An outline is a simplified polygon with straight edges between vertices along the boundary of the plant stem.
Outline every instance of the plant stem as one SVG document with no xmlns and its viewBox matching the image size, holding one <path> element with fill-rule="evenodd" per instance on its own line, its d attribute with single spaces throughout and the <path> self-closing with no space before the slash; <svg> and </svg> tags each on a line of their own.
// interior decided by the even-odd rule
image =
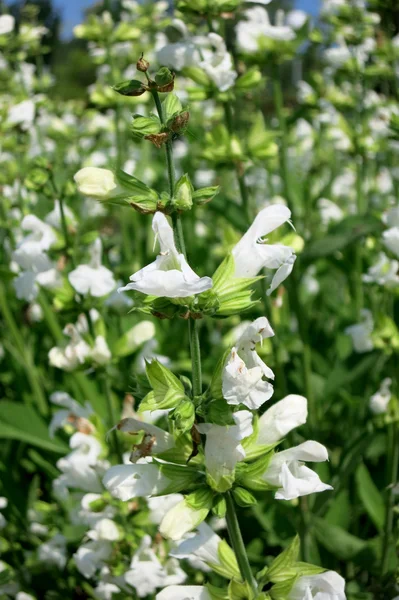
<svg viewBox="0 0 399 600">
<path fill-rule="evenodd" d="M 118 419 L 115 413 L 111 390 L 109 379 L 109 375 L 106 370 L 102 375 L 103 380 L 103 384 L 104 394 L 106 398 L 110 428 L 112 428 L 117 424 Z M 115 429 L 112 432 L 114 449 L 119 463 L 123 464 L 123 457 L 117 433 Z"/>
<path fill-rule="evenodd" d="M 396 483 L 398 478 L 399 462 L 399 432 L 397 423 L 391 423 L 388 430 L 389 452 L 391 458 L 390 462 L 387 500 L 386 503 L 386 515 L 383 540 L 381 571 L 382 577 L 386 574 L 388 567 L 390 540 L 392 533 L 394 518 L 394 507 L 395 501 L 394 486 Z"/>
<path fill-rule="evenodd" d="M 251 570 L 244 543 L 242 537 L 240 528 L 236 513 L 233 499 L 230 493 L 228 491 L 225 495 L 227 512 L 226 513 L 226 518 L 228 531 L 231 543 L 237 559 L 238 564 L 243 580 L 248 583 L 255 597 L 258 592 L 257 585 Z"/>
<path fill-rule="evenodd" d="M 75 268 L 75 263 L 68 230 L 65 212 L 64 201 L 62 191 L 59 190 L 55 182 L 53 175 L 51 175 L 50 180 L 55 194 L 58 199 L 60 208 L 61 224 L 64 240 L 65 250 L 68 257 L 70 258 L 73 268 Z"/>
<path fill-rule="evenodd" d="M 279 145 L 279 158 L 282 182 L 284 193 L 288 206 L 291 211 L 293 220 L 295 220 L 296 214 L 290 183 L 290 175 L 288 166 L 287 149 L 288 145 L 287 140 L 287 127 L 283 105 L 283 96 L 280 78 L 279 66 L 275 65 L 273 69 L 273 92 L 275 109 L 278 120 L 281 133 L 281 141 Z"/>
<path fill-rule="evenodd" d="M 250 224 L 253 218 L 253 215 L 251 210 L 250 201 L 248 190 L 245 181 L 244 175 L 241 171 L 241 165 L 236 162 L 234 163 L 236 176 L 240 192 L 241 199 L 241 203 L 245 213 L 245 217 L 248 225 Z M 234 123 L 232 111 L 230 103 L 226 100 L 223 104 L 226 125 L 229 132 L 230 136 L 234 135 Z"/>
<path fill-rule="evenodd" d="M 198 319 L 189 319 L 189 329 L 190 345 L 192 364 L 193 389 L 193 393 L 194 399 L 202 394 L 202 380 L 201 359 L 201 355 L 199 337 L 199 323 Z"/>
<path fill-rule="evenodd" d="M 30 351 L 27 346 L 26 340 L 21 333 L 14 319 L 12 312 L 10 311 L 9 304 L 2 285 L 0 285 L 0 310 L 8 327 L 14 343 L 25 369 L 26 375 L 39 410 L 42 415 L 48 415 L 48 404 L 40 381 L 40 377 L 33 360 Z"/>
</svg>

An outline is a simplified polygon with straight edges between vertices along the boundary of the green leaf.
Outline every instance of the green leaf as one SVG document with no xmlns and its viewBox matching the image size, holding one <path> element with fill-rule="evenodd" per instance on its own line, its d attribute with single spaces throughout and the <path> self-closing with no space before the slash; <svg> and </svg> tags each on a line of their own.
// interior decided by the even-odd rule
<svg viewBox="0 0 399 600">
<path fill-rule="evenodd" d="M 174 408 L 185 396 L 184 384 L 168 369 L 156 360 L 146 364 L 146 371 L 148 379 L 153 390 L 145 397 L 140 405 L 140 411 L 160 409 L 161 408 Z"/>
<path fill-rule="evenodd" d="M 304 259 L 312 259 L 330 255 L 337 251 L 343 250 L 346 247 L 356 242 L 360 239 L 368 235 L 377 234 L 382 231 L 382 225 L 380 220 L 370 215 L 364 216 L 353 215 L 344 219 L 328 234 L 321 239 L 314 241 L 307 245 L 302 255 Z"/>
<path fill-rule="evenodd" d="M 182 104 L 176 94 L 170 92 L 165 98 L 162 103 L 165 121 L 167 121 L 178 114 L 183 110 Z"/>
<path fill-rule="evenodd" d="M 139 137 L 143 137 L 147 135 L 160 133 L 162 126 L 159 118 L 154 115 L 149 117 L 135 116 L 131 126 L 132 133 Z"/>
<path fill-rule="evenodd" d="M 289 546 L 278 556 L 274 559 L 267 572 L 267 580 L 275 583 L 283 581 L 292 576 L 296 573 L 294 566 L 298 558 L 300 550 L 300 540 L 298 535 L 296 535 Z"/>
<path fill-rule="evenodd" d="M 32 407 L 9 401 L 3 400 L 1 403 L 0 428 L 0 438 L 7 439 L 15 439 L 56 453 L 63 454 L 67 453 L 69 449 L 67 445 L 57 438 L 51 439 L 48 432 L 48 428 L 45 422 Z"/>
<path fill-rule="evenodd" d="M 112 87 L 114 91 L 124 96 L 139 96 L 145 93 L 147 90 L 146 86 L 139 80 L 126 80 L 128 81 L 123 81 L 119 83 Z"/>
<path fill-rule="evenodd" d="M 367 542 L 351 534 L 339 527 L 328 523 L 324 520 L 317 517 L 313 517 L 314 531 L 317 539 L 322 546 L 341 560 L 350 560 L 366 548 Z"/>
<path fill-rule="evenodd" d="M 211 186 L 209 187 L 201 188 L 193 192 L 192 197 L 195 204 L 200 206 L 206 204 L 212 200 L 218 193 L 220 189 L 220 186 Z"/>
<path fill-rule="evenodd" d="M 213 373 L 210 386 L 210 392 L 213 399 L 219 400 L 223 400 L 222 385 L 222 377 L 226 361 L 230 353 L 230 349 L 227 349 L 223 354 L 219 360 Z M 221 403 L 220 408 L 222 409 L 227 408 Z"/>
<path fill-rule="evenodd" d="M 220 564 L 207 563 L 215 572 L 228 579 L 234 578 L 240 578 L 240 572 L 234 551 L 232 549 L 225 540 L 220 540 L 217 551 Z"/>
<path fill-rule="evenodd" d="M 364 507 L 375 525 L 379 531 L 383 531 L 385 520 L 385 506 L 383 498 L 375 484 L 367 468 L 364 463 L 361 463 L 357 469 L 355 475 L 357 487 L 357 492 Z"/>
</svg>

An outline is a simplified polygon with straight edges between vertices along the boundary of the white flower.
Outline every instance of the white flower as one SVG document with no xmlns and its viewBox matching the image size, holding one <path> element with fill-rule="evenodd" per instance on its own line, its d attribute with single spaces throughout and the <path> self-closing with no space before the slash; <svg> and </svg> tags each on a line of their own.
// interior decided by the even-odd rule
<svg viewBox="0 0 399 600">
<path fill-rule="evenodd" d="M 124 579 L 130 586 L 135 587 L 138 597 L 143 598 L 154 593 L 156 589 L 164 585 L 166 574 L 162 565 L 151 547 L 152 541 L 149 535 L 145 535 L 142 540 L 140 545 L 133 557 L 130 565 L 130 569 L 124 574 Z"/>
<path fill-rule="evenodd" d="M 274 486 L 279 487 L 275 495 L 275 499 L 281 499 L 290 500 L 313 493 L 333 489 L 330 485 L 324 484 L 316 473 L 304 465 L 302 461 L 317 462 L 322 462 L 328 460 L 328 454 L 326 448 L 317 442 L 313 441 L 307 441 L 295 447 L 276 453 L 272 458 L 266 471 L 263 476 L 264 480 Z"/>
<path fill-rule="evenodd" d="M 367 283 L 376 283 L 379 285 L 391 288 L 399 285 L 399 277 L 398 273 L 399 261 L 395 260 L 390 260 L 385 253 L 381 252 L 378 257 L 376 262 L 369 268 L 367 273 L 362 276 L 363 281 Z"/>
<path fill-rule="evenodd" d="M 6 527 L 7 523 L 7 521 L 3 514 L 1 512 L 0 515 L 0 530 Z M 8 503 L 8 502 L 7 498 L 4 497 L 0 497 L 0 509 L 3 509 L 7 507 Z"/>
<path fill-rule="evenodd" d="M 204 59 L 198 64 L 200 66 L 217 87 L 220 91 L 224 92 L 231 88 L 234 84 L 237 74 L 233 67 L 231 55 L 227 52 L 225 43 L 222 37 L 215 33 L 209 33 L 208 38 L 215 49 L 214 52 L 204 50 L 203 53 Z"/>
<path fill-rule="evenodd" d="M 65 392 L 55 391 L 50 397 L 51 402 L 59 406 L 64 407 L 62 410 L 58 410 L 53 416 L 49 426 L 49 433 L 50 437 L 54 437 L 55 431 L 73 420 L 81 418 L 87 420 L 93 415 L 93 410 L 90 404 L 87 401 L 84 406 L 80 404 Z"/>
<path fill-rule="evenodd" d="M 371 396 L 369 405 L 372 412 L 376 414 L 382 414 L 387 411 L 391 396 L 390 386 L 393 381 L 389 378 L 385 378 L 381 383 L 379 390 Z"/>
<path fill-rule="evenodd" d="M 30 594 L 28 594 L 24 592 L 18 592 L 15 597 L 15 600 L 36 600 L 35 597 Z"/>
<path fill-rule="evenodd" d="M 111 193 L 115 194 L 118 188 L 114 173 L 107 169 L 92 167 L 85 167 L 77 172 L 74 177 L 77 186 L 80 193 L 90 197 L 102 199 L 109 197 Z"/>
<path fill-rule="evenodd" d="M 54 481 L 55 490 L 58 495 L 64 498 L 68 497 L 68 488 L 76 488 L 86 492 L 102 493 L 102 488 L 98 472 L 102 465 L 99 459 L 102 449 L 100 442 L 94 436 L 78 432 L 70 438 L 71 453 L 57 461 L 57 468 L 63 473 L 60 477 Z"/>
<path fill-rule="evenodd" d="M 112 272 L 101 264 L 102 250 L 102 244 L 100 238 L 97 238 L 91 247 L 90 251 L 91 257 L 89 264 L 81 264 L 69 274 L 68 278 L 73 288 L 80 294 L 84 295 L 89 294 L 94 297 L 101 297 L 110 293 L 115 288 L 116 283 Z"/>
<path fill-rule="evenodd" d="M 174 541 L 181 540 L 185 534 L 197 527 L 206 517 L 209 511 L 207 508 L 197 509 L 192 507 L 184 499 L 170 509 L 163 518 L 158 531 L 166 538 Z"/>
<path fill-rule="evenodd" d="M 71 338 L 69 343 L 65 348 L 53 347 L 49 352 L 48 356 L 50 365 L 68 371 L 72 371 L 85 362 L 90 357 L 91 349 L 85 340 L 83 340 L 75 325 L 69 324 L 64 328 L 64 333 Z"/>
<path fill-rule="evenodd" d="M 193 40 L 190 39 L 187 27 L 181 19 L 173 19 L 171 25 L 181 33 L 182 39 L 174 43 L 163 45 L 157 44 L 157 50 L 156 55 L 158 63 L 180 71 L 185 67 L 196 66 L 200 59 L 200 55 Z"/>
<path fill-rule="evenodd" d="M 63 570 L 65 566 L 67 561 L 66 544 L 66 539 L 62 534 L 57 534 L 47 542 L 41 545 L 38 550 L 38 557 L 39 561 L 49 564 L 57 566 L 61 570 Z"/>
<path fill-rule="evenodd" d="M 125 418 L 115 427 L 120 431 L 128 433 L 135 433 L 144 432 L 144 436 L 142 444 L 147 450 L 147 455 L 160 454 L 174 447 L 175 443 L 173 435 L 156 426 L 134 418 Z M 141 444 L 140 444 L 130 457 L 131 462 L 137 462 L 137 460 L 143 457 L 143 455 L 140 450 Z"/>
<path fill-rule="evenodd" d="M 112 356 L 111 352 L 104 337 L 102 335 L 96 336 L 93 348 L 91 350 L 91 360 L 98 365 L 102 365 L 106 364 L 111 360 Z"/>
<path fill-rule="evenodd" d="M 226 363 L 222 376 L 222 386 L 223 396 L 229 404 L 236 405 L 242 403 L 251 409 L 257 409 L 273 395 L 273 386 L 268 382 L 263 380 L 263 376 L 274 380 L 274 373 L 260 358 L 255 349 L 255 344 L 274 334 L 269 322 L 264 316 L 257 319 L 243 330 L 237 342 L 237 348 L 233 348 Z"/>
<path fill-rule="evenodd" d="M 260 418 L 258 424 L 258 435 L 256 441 L 256 445 L 271 445 L 282 439 L 293 429 L 305 423 L 307 419 L 307 401 L 305 397 L 294 394 L 290 394 L 269 408 Z"/>
<path fill-rule="evenodd" d="M 154 215 L 152 227 L 154 232 L 159 239 L 161 251 L 155 261 L 130 277 L 131 282 L 117 291 L 135 290 L 150 295 L 173 298 L 186 297 L 204 292 L 212 287 L 212 279 L 208 277 L 200 277 L 191 269 L 183 255 L 178 252 L 175 245 L 173 230 L 165 216 L 159 212 Z"/>
<path fill-rule="evenodd" d="M 28 130 L 32 125 L 34 120 L 35 114 L 35 105 L 33 100 L 25 100 L 15 105 L 11 106 L 8 113 L 8 122 L 13 125 L 18 125 L 24 130 Z"/>
<path fill-rule="evenodd" d="M 382 236 L 383 240 L 383 244 L 397 257 L 399 258 L 399 226 L 395 226 L 383 232 Z"/>
<path fill-rule="evenodd" d="M 375 347 L 371 336 L 374 327 L 374 323 L 372 315 L 370 311 L 364 308 L 361 312 L 362 322 L 350 326 L 345 329 L 345 333 L 351 336 L 355 352 L 362 353 L 370 351 Z"/>
<path fill-rule="evenodd" d="M 213 530 L 209 525 L 204 522 L 198 526 L 196 533 L 179 543 L 176 549 L 173 549 L 170 553 L 171 556 L 180 559 L 185 559 L 194 557 L 206 565 L 221 565 L 218 550 L 221 539 Z"/>
<path fill-rule="evenodd" d="M 230 488 L 234 479 L 234 471 L 237 463 L 245 458 L 246 454 L 241 441 L 251 435 L 253 431 L 252 426 L 252 413 L 244 410 L 233 414 L 235 425 L 229 426 L 223 426 L 210 423 L 203 423 L 196 426 L 199 432 L 206 435 L 205 454 L 205 461 L 208 479 L 217 491 L 223 492 Z"/>
<path fill-rule="evenodd" d="M 102 494 L 94 493 L 86 493 L 82 498 L 80 502 L 81 506 L 78 513 L 78 518 L 79 522 L 90 526 L 95 527 L 96 523 L 101 520 L 111 518 L 115 515 L 115 508 L 111 506 L 104 506 L 104 509 L 100 511 L 96 510 L 94 511 L 91 507 L 93 503 L 97 502 L 101 502 L 103 498 Z"/>
<path fill-rule="evenodd" d="M 174 585 L 165 588 L 161 592 L 156 595 L 156 600 L 212 600 L 211 596 L 206 587 L 202 586 L 178 586 Z"/>
<path fill-rule="evenodd" d="M 117 465 L 110 468 L 106 473 L 103 479 L 103 484 L 111 494 L 115 497 L 125 501 L 137 497 L 142 497 L 161 494 L 170 485 L 171 481 L 164 475 L 161 472 L 155 464 L 142 463 L 136 464 Z"/>
<path fill-rule="evenodd" d="M 315 575 L 307 576 L 303 576 L 296 579 L 292 589 L 288 595 L 288 600 L 346 600 L 345 589 L 345 580 L 337 573 L 333 571 L 328 571 Z"/>
<path fill-rule="evenodd" d="M 148 498 L 147 502 L 150 513 L 149 514 L 150 521 L 155 524 L 159 525 L 167 512 L 185 498 L 180 494 L 176 493 L 163 496 Z"/>
<path fill-rule="evenodd" d="M 6 14 L 0 16 L 0 35 L 4 35 L 10 33 L 14 30 L 15 24 L 15 19 L 12 15 Z"/>
<path fill-rule="evenodd" d="M 334 222 L 341 221 L 344 215 L 342 209 L 335 203 L 328 199 L 324 198 L 320 198 L 317 203 L 318 208 L 320 213 L 320 217 L 323 225 L 327 227 L 330 223 Z"/>
<path fill-rule="evenodd" d="M 250 52 L 256 52 L 259 48 L 259 43 L 263 37 L 271 40 L 288 42 L 294 40 L 296 36 L 295 32 L 292 26 L 284 23 L 284 11 L 277 10 L 275 26 L 271 24 L 267 10 L 259 6 L 246 10 L 245 13 L 245 21 L 240 21 L 237 27 L 237 41 L 239 46 L 243 51 Z M 297 24 L 294 18 L 294 24 Z"/>
<path fill-rule="evenodd" d="M 116 524 L 111 519 L 105 518 L 97 522 L 93 530 L 88 531 L 87 536 L 90 541 L 81 545 L 73 556 L 77 568 L 84 577 L 91 578 L 100 567 L 110 558 L 113 548 L 111 542 L 117 541 L 120 537 L 120 533 Z"/>
<path fill-rule="evenodd" d="M 254 221 L 242 238 L 232 250 L 235 266 L 235 277 L 254 277 L 264 268 L 277 269 L 268 291 L 268 295 L 289 275 L 292 270 L 296 257 L 292 248 L 279 244 L 270 245 L 262 238 L 290 219 L 291 213 L 289 209 L 283 205 L 276 204 L 268 206 L 259 212 Z"/>
<path fill-rule="evenodd" d="M 94 596 L 99 600 L 112 600 L 113 594 L 117 594 L 121 591 L 119 587 L 113 583 L 103 581 L 99 583 L 93 590 Z"/>
</svg>

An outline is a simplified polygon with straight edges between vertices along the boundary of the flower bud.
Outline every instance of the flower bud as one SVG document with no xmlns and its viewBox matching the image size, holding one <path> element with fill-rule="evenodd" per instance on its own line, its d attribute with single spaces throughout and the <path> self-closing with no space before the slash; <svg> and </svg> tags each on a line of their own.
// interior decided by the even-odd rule
<svg viewBox="0 0 399 600">
<path fill-rule="evenodd" d="M 166 67 L 161 67 L 158 71 L 155 76 L 155 81 L 157 85 L 158 92 L 169 92 L 173 90 L 174 86 L 174 79 L 175 75 Z"/>
<path fill-rule="evenodd" d="M 111 192 L 117 188 L 117 183 L 113 172 L 107 169 L 92 167 L 85 167 L 77 172 L 74 177 L 75 182 L 80 193 L 87 196 L 98 198 L 107 198 Z"/>
<path fill-rule="evenodd" d="M 150 63 L 141 56 L 136 65 L 138 71 L 142 72 L 146 72 L 148 69 L 150 65 Z"/>
<path fill-rule="evenodd" d="M 188 111 L 184 111 L 177 116 L 175 117 L 170 126 L 173 132 L 178 133 L 183 132 L 186 128 L 190 116 Z"/>
<path fill-rule="evenodd" d="M 247 490 L 241 487 L 237 487 L 232 490 L 232 492 L 235 500 L 238 505 L 242 507 L 247 507 L 256 504 L 256 498 Z"/>
<path fill-rule="evenodd" d="M 194 404 L 191 400 L 187 398 L 182 401 L 176 408 L 173 412 L 172 417 L 175 423 L 176 427 L 179 432 L 184 433 L 191 430 L 192 426 L 194 425 L 195 415 L 195 409 Z"/>
<path fill-rule="evenodd" d="M 174 192 L 173 205 L 177 210 L 182 211 L 189 210 L 192 208 L 193 202 L 192 196 L 193 194 L 193 187 L 189 177 L 186 173 L 177 181 Z"/>
</svg>

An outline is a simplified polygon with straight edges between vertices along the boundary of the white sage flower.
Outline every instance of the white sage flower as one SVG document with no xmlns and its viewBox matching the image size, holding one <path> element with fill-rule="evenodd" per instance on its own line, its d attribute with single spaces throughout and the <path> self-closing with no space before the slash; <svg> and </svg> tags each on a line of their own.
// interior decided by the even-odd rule
<svg viewBox="0 0 399 600">
<path fill-rule="evenodd" d="M 296 579 L 294 584 L 291 590 L 287 596 L 288 600 L 346 600 L 345 589 L 345 580 L 337 573 L 333 571 L 328 571 L 316 575 L 306 576 L 302 576 Z"/>
<path fill-rule="evenodd" d="M 290 219 L 291 211 L 284 205 L 277 204 L 268 206 L 259 212 L 252 224 L 241 239 L 232 250 L 235 266 L 235 277 L 254 277 L 264 268 L 277 270 L 272 280 L 267 295 L 271 293 L 292 271 L 296 256 L 292 248 L 281 244 L 268 245 L 263 238 Z"/>
<path fill-rule="evenodd" d="M 38 549 L 38 560 L 47 564 L 55 565 L 58 569 L 63 570 L 67 562 L 66 539 L 62 534 L 56 534 L 48 541 L 40 545 Z"/>
<path fill-rule="evenodd" d="M 381 383 L 379 390 L 371 396 L 369 404 L 370 410 L 375 414 L 383 414 L 387 411 L 390 400 L 392 395 L 390 390 L 390 386 L 392 382 L 391 378 L 385 378 Z"/>
<path fill-rule="evenodd" d="M 15 19 L 12 15 L 6 14 L 4 14 L 0 16 L 0 35 L 5 35 L 12 32 L 14 30 L 15 24 Z"/>
<path fill-rule="evenodd" d="M 89 429 L 90 425 L 88 421 L 93 414 L 94 414 L 91 405 L 87 402 L 83 405 L 80 404 L 75 400 L 66 392 L 57 391 L 50 395 L 50 401 L 58 406 L 63 407 L 62 409 L 57 411 L 53 416 L 49 426 L 49 433 L 50 437 L 54 437 L 56 430 L 64 426 L 68 423 L 75 422 L 79 419 L 83 419 Z"/>
<path fill-rule="evenodd" d="M 355 352 L 360 353 L 371 351 L 375 346 L 371 337 L 374 327 L 374 321 L 371 312 L 367 309 L 363 309 L 361 312 L 362 321 L 361 322 L 350 326 L 345 329 L 345 333 L 351 337 Z"/>
<path fill-rule="evenodd" d="M 211 596 L 206 587 L 202 586 L 185 586 L 173 585 L 167 587 L 160 592 L 156 596 L 156 600 L 212 600 Z"/>
<path fill-rule="evenodd" d="M 308 413 L 307 408 L 307 401 L 305 397 L 294 394 L 290 394 L 269 408 L 260 418 L 258 422 L 258 434 L 255 444 L 265 446 L 271 445 L 281 440 L 293 429 L 300 426 L 306 422 Z"/>
<path fill-rule="evenodd" d="M 378 257 L 375 263 L 369 268 L 367 273 L 362 276 L 363 281 L 367 283 L 373 283 L 390 288 L 399 286 L 399 274 L 398 276 L 399 261 L 389 259 L 385 253 L 381 252 Z"/>
<path fill-rule="evenodd" d="M 187 503 L 186 499 L 183 500 L 171 508 L 165 515 L 159 527 L 159 532 L 166 538 L 175 541 L 181 540 L 185 534 L 198 527 L 200 523 L 204 521 L 209 511 L 208 509 L 204 508 L 200 509 L 196 509 Z"/>
<path fill-rule="evenodd" d="M 236 425 L 229 425 L 223 426 L 211 423 L 203 423 L 196 426 L 199 432 L 206 435 L 205 454 L 205 462 L 207 473 L 207 477 L 214 489 L 223 492 L 230 488 L 234 479 L 234 471 L 237 463 L 245 458 L 246 454 L 241 442 L 253 433 L 252 423 L 252 413 L 244 410 L 233 413 L 233 418 Z"/>
<path fill-rule="evenodd" d="M 275 494 L 275 499 L 291 500 L 302 496 L 333 489 L 330 485 L 324 484 L 316 473 L 302 463 L 305 462 L 323 462 L 328 460 L 328 456 L 327 449 L 319 443 L 314 441 L 307 441 L 295 447 L 276 453 L 272 458 L 266 471 L 263 475 L 263 479 L 268 483 L 279 488 Z"/>
<path fill-rule="evenodd" d="M 159 240 L 161 251 L 155 261 L 130 277 L 131 283 L 118 289 L 118 291 L 135 290 L 150 295 L 173 298 L 186 297 L 204 292 L 212 287 L 212 279 L 208 277 L 199 277 L 191 268 L 182 254 L 178 252 L 175 244 L 173 230 L 164 214 L 157 212 L 154 216 L 152 226 L 154 233 Z"/>
<path fill-rule="evenodd" d="M 181 541 L 177 547 L 170 552 L 170 555 L 179 559 L 189 559 L 193 557 L 208 566 L 213 565 L 221 565 L 219 554 L 219 545 L 222 540 L 207 523 L 203 522 L 198 527 L 196 532 L 185 540 Z"/>
<path fill-rule="evenodd" d="M 208 39 L 214 47 L 215 51 L 203 50 L 203 60 L 198 64 L 205 72 L 218 89 L 223 92 L 231 88 L 234 84 L 237 74 L 233 67 L 231 55 L 227 52 L 226 45 L 223 38 L 219 35 L 215 33 L 209 33 Z"/>
<path fill-rule="evenodd" d="M 103 479 L 103 483 L 107 490 L 115 497 L 125 501 L 137 497 L 143 497 L 161 494 L 167 489 L 171 482 L 159 469 L 155 464 L 143 463 L 131 464 L 117 465 L 110 468 L 105 474 Z"/>
<path fill-rule="evenodd" d="M 89 294 L 94 297 L 101 297 L 106 295 L 116 288 L 116 283 L 112 272 L 101 264 L 102 252 L 102 243 L 100 238 L 97 238 L 91 247 L 90 252 L 91 257 L 89 264 L 81 264 L 68 275 L 68 279 L 72 286 L 79 294 L 84 295 Z"/>
<path fill-rule="evenodd" d="M 133 556 L 129 569 L 124 575 L 125 582 L 134 587 L 140 599 L 153 594 L 156 589 L 165 585 L 165 580 L 166 574 L 164 569 L 151 546 L 152 541 L 149 535 L 145 535 L 142 539 L 139 547 Z"/>
<path fill-rule="evenodd" d="M 255 349 L 255 344 L 275 334 L 265 316 L 257 319 L 246 327 L 237 341 L 237 347 L 233 348 L 228 358 L 222 374 L 222 386 L 223 396 L 229 404 L 236 405 L 243 404 L 251 409 L 257 409 L 273 395 L 273 386 L 263 378 L 274 379 L 274 373 L 259 356 Z"/>
</svg>

